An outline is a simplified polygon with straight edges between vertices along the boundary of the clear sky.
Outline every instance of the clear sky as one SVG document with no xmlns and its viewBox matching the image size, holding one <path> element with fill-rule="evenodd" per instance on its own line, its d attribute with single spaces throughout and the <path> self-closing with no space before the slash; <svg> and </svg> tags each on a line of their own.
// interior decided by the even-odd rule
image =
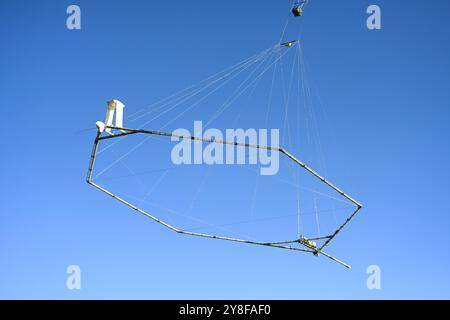
<svg viewBox="0 0 450 320">
<path fill-rule="evenodd" d="M 366 206 L 336 240 L 331 251 L 352 265 L 351 271 L 322 258 L 280 250 L 186 237 L 172 233 L 114 201 L 85 183 L 85 175 L 95 132 L 93 124 L 104 116 L 105 102 L 113 97 L 123 100 L 131 112 L 200 80 L 272 45 L 277 41 L 291 4 L 290 0 L 238 1 L 47 1 L 0 1 L 0 87 L 2 131 L 0 226 L 0 298 L 55 298 L 60 299 L 101 298 L 175 298 L 348 299 L 450 298 L 450 216 L 446 201 L 450 194 L 449 171 L 450 31 L 448 23 L 449 1 L 399 0 L 356 1 L 311 0 L 302 21 L 302 38 L 310 75 L 320 95 L 328 121 L 322 131 L 322 143 L 330 177 Z M 377 3 L 382 9 L 382 30 L 371 31 L 366 28 L 366 7 Z M 67 30 L 66 9 L 72 3 L 81 7 L 81 30 Z M 368 290 L 366 268 L 377 264 L 382 271 L 381 290 Z M 68 290 L 66 269 L 70 264 L 81 267 L 81 290 Z M 273 197 L 282 197 L 281 190 L 275 190 Z M 167 194 L 165 200 L 175 202 L 173 195 Z"/>
</svg>

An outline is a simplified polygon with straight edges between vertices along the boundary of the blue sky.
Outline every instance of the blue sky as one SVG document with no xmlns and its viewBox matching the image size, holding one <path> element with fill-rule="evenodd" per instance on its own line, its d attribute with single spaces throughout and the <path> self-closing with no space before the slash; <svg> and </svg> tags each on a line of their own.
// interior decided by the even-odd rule
<svg viewBox="0 0 450 320">
<path fill-rule="evenodd" d="M 448 1 L 341 1 L 311 0 L 302 21 L 302 39 L 311 79 L 320 94 L 327 121 L 320 129 L 328 176 L 365 205 L 364 209 L 333 244 L 332 252 L 354 266 L 350 271 L 325 259 L 278 250 L 184 237 L 170 232 L 119 204 L 85 184 L 85 175 L 95 132 L 93 124 L 104 116 L 105 102 L 113 97 L 123 100 L 131 112 L 200 80 L 272 45 L 277 41 L 291 1 L 192 1 L 181 3 L 157 1 L 76 1 L 82 12 L 82 29 L 69 31 L 66 27 L 68 1 L 41 1 L 1 1 L 0 6 L 0 94 L 2 106 L 1 208 L 0 221 L 0 298 L 65 299 L 117 298 L 156 299 L 172 298 L 359 299 L 450 298 L 449 218 L 447 206 L 450 152 L 448 147 L 450 83 Z M 366 27 L 366 7 L 376 3 L 382 8 L 382 31 L 369 31 Z M 66 289 L 66 266 L 78 264 L 82 271 L 82 290 Z M 382 269 L 382 290 L 368 290 L 366 268 L 374 263 Z M 165 201 L 173 201 L 173 196 L 167 193 Z"/>
</svg>

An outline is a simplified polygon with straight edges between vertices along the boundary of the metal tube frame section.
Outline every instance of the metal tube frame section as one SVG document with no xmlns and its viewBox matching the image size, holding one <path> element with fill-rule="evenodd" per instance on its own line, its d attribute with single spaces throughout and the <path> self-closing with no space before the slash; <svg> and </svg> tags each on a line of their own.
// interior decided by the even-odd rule
<svg viewBox="0 0 450 320">
<path fill-rule="evenodd" d="M 311 253 L 317 256 L 321 254 L 326 257 L 350 269 L 351 266 L 335 257 L 323 251 L 323 248 L 328 245 L 333 238 L 344 228 L 362 207 L 362 205 L 304 163 L 282 148 L 229 141 L 218 139 L 208 139 L 199 137 L 184 135 L 179 135 L 171 133 L 149 130 L 125 128 L 112 126 L 105 127 L 114 130 L 120 130 L 121 133 L 102 136 L 102 132 L 98 131 L 95 139 L 90 159 L 86 182 L 120 202 L 141 214 L 155 221 L 176 233 L 199 237 L 229 241 L 291 250 Z M 264 242 L 219 236 L 210 234 L 187 231 L 177 228 L 163 221 L 132 204 L 99 185 L 92 180 L 92 176 L 99 143 L 101 140 L 105 140 L 138 133 L 154 135 L 201 141 L 239 146 L 250 148 L 264 149 L 280 152 L 289 158 L 355 205 L 356 209 L 333 234 L 324 237 L 307 239 L 307 238 L 276 242 Z M 307 244 L 306 240 L 321 240 L 327 239 L 318 249 Z M 295 243 L 300 244 L 306 248 L 302 248 L 286 245 Z"/>
</svg>

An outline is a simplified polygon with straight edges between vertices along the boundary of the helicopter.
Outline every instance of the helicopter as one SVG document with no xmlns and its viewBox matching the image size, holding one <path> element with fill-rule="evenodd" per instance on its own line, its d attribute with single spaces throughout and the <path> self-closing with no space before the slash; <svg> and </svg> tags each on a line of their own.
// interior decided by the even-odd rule
<svg viewBox="0 0 450 320">
<path fill-rule="evenodd" d="M 304 7 L 308 1 L 307 0 L 303 0 L 301 1 L 295 2 L 292 8 L 292 13 L 295 17 L 299 17 L 303 15 L 304 9 Z"/>
</svg>

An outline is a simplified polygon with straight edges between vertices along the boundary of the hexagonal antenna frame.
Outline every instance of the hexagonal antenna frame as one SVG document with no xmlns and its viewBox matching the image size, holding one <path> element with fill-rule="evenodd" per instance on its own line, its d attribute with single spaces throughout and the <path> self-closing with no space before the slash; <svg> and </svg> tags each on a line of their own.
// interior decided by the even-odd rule
<svg viewBox="0 0 450 320">
<path fill-rule="evenodd" d="M 322 255 L 350 269 L 350 265 L 323 251 L 337 235 L 354 217 L 362 207 L 362 205 L 339 188 L 286 150 L 280 147 L 276 147 L 254 144 L 242 143 L 217 139 L 211 139 L 186 135 L 181 135 L 165 132 L 149 130 L 127 128 L 107 125 L 99 121 L 96 123 L 98 131 L 94 141 L 86 181 L 91 185 L 134 210 L 173 231 L 180 234 L 236 242 L 292 250 L 311 253 L 316 256 Z M 168 137 L 175 137 L 181 139 L 196 140 L 205 142 L 239 146 L 249 148 L 264 149 L 279 152 L 284 155 L 340 195 L 355 205 L 355 209 L 341 225 L 330 235 L 318 238 L 306 238 L 302 236 L 298 239 L 276 242 L 262 242 L 243 239 L 226 237 L 212 234 L 194 232 L 180 229 L 162 220 L 127 201 L 93 181 L 92 176 L 99 143 L 104 140 L 126 136 L 136 134 L 154 135 Z M 316 246 L 313 240 L 326 240 L 320 246 Z M 291 246 L 298 243 L 301 247 Z"/>
</svg>

